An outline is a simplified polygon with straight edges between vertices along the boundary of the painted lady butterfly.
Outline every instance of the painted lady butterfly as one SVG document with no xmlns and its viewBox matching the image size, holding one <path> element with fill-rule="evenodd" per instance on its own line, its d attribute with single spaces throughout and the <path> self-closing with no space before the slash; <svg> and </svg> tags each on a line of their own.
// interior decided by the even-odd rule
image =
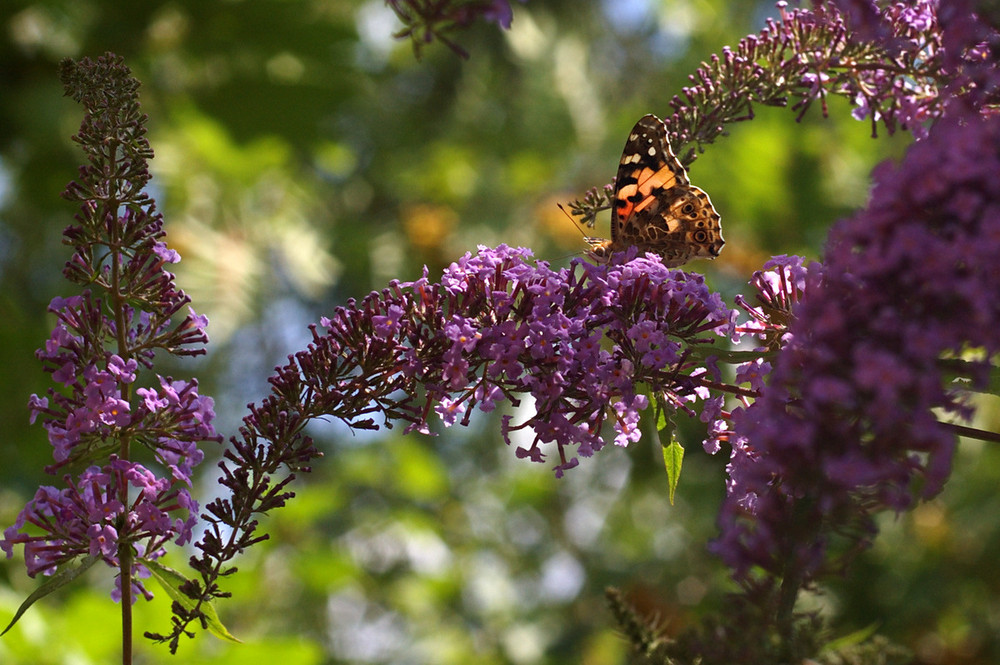
<svg viewBox="0 0 1000 665">
<path fill-rule="evenodd" d="M 612 253 L 624 250 L 631 246 L 660 255 L 667 267 L 679 266 L 695 258 L 716 258 L 725 243 L 721 232 L 720 217 L 704 191 L 691 185 L 685 170 L 670 148 L 665 124 L 654 115 L 646 115 L 637 122 L 628 137 L 617 174 L 611 222 L 611 240 L 589 237 L 584 239 L 590 246 L 589 256 L 598 263 L 608 263 Z"/>
</svg>

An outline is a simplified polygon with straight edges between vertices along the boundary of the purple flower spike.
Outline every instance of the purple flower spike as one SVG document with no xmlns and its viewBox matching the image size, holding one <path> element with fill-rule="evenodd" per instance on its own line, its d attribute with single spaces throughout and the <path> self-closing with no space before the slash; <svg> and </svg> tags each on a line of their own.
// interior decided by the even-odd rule
<svg viewBox="0 0 1000 665">
<path fill-rule="evenodd" d="M 204 457 L 196 444 L 220 439 L 214 430 L 211 399 L 197 395 L 197 383 L 159 379 L 160 390 L 135 386 L 153 377 L 146 375 L 157 349 L 184 356 L 204 353 L 206 319 L 191 311 L 178 323 L 173 323 L 189 301 L 163 267 L 179 260 L 179 255 L 163 243 L 162 219 L 145 191 L 149 178 L 147 162 L 151 155 L 137 98 L 137 84 L 119 58 L 107 55 L 97 60 L 64 61 L 61 74 L 68 94 L 85 105 L 87 113 L 76 139 L 90 158 L 77 181 L 68 186 L 63 197 L 80 204 L 75 224 L 65 230 L 65 241 L 75 250 L 63 274 L 84 289 L 79 295 L 53 299 L 48 310 L 57 318 L 52 334 L 36 354 L 55 384 L 44 397 L 33 395 L 29 401 L 32 422 L 39 420 L 49 435 L 54 461 L 47 472 L 86 467 L 79 475 L 63 474 L 64 489 L 41 486 L 0 541 L 0 548 L 10 558 L 16 544 L 23 544 L 29 576 L 53 574 L 59 566 L 87 556 L 97 556 L 129 580 L 126 595 L 132 603 L 139 595 L 152 596 L 133 575 L 148 576 L 148 571 L 132 554 L 151 560 L 160 556 L 171 541 L 189 541 L 199 507 L 187 492 L 193 467 Z M 135 446 L 146 446 L 172 473 L 166 479 L 125 458 Z M 120 579 L 111 596 L 122 598 Z"/>
<path fill-rule="evenodd" d="M 468 58 L 468 53 L 448 38 L 445 34 L 468 26 L 477 20 L 483 20 L 494 23 L 504 29 L 510 29 L 513 18 L 513 12 L 509 0 L 438 0 L 434 2 L 427 2 L 423 0 L 387 0 L 387 3 L 406 27 L 395 34 L 395 38 L 410 38 L 413 44 L 415 54 L 419 57 L 423 46 L 437 39 L 445 44 L 461 57 Z"/>
</svg>

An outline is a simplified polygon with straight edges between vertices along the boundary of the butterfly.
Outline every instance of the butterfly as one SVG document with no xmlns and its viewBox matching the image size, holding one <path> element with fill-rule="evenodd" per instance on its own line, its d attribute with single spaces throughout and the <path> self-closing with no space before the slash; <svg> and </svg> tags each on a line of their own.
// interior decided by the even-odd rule
<svg viewBox="0 0 1000 665">
<path fill-rule="evenodd" d="M 652 252 L 661 256 L 667 267 L 679 266 L 695 258 L 714 258 L 718 256 L 725 242 L 722 236 L 720 218 L 706 193 L 691 185 L 686 172 L 669 145 L 666 125 L 654 115 L 646 115 L 636 123 L 629 135 L 619 165 L 613 199 L 610 240 L 588 237 L 584 239 L 591 247 L 587 255 L 600 264 L 607 263 L 613 253 L 635 246 L 641 251 Z"/>
</svg>

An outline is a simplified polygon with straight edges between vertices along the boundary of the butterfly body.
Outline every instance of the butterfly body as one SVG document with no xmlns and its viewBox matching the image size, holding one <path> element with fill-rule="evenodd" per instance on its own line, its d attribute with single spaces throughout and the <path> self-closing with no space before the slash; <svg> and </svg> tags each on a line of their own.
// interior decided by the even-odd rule
<svg viewBox="0 0 1000 665">
<path fill-rule="evenodd" d="M 634 246 L 643 252 L 652 252 L 661 256 L 665 265 L 675 268 L 695 258 L 716 258 L 724 244 L 719 216 L 705 192 L 691 185 L 686 172 L 670 148 L 665 124 L 655 116 L 647 115 L 640 119 L 630 133 L 620 162 L 614 191 L 611 226 L 611 239 L 585 238 L 590 247 L 589 256 L 598 263 L 608 263 L 612 254 Z"/>
</svg>

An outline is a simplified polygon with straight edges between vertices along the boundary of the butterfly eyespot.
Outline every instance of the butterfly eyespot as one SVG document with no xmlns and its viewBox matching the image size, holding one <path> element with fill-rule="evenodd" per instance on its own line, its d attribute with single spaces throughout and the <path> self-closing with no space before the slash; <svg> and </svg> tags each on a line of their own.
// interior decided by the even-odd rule
<svg viewBox="0 0 1000 665">
<path fill-rule="evenodd" d="M 695 242 L 700 243 L 707 243 L 709 239 L 708 231 L 702 230 L 698 230 L 692 236 Z"/>
<path fill-rule="evenodd" d="M 695 206 L 690 202 L 683 205 L 681 210 L 684 215 L 690 215 L 695 211 Z"/>
</svg>

